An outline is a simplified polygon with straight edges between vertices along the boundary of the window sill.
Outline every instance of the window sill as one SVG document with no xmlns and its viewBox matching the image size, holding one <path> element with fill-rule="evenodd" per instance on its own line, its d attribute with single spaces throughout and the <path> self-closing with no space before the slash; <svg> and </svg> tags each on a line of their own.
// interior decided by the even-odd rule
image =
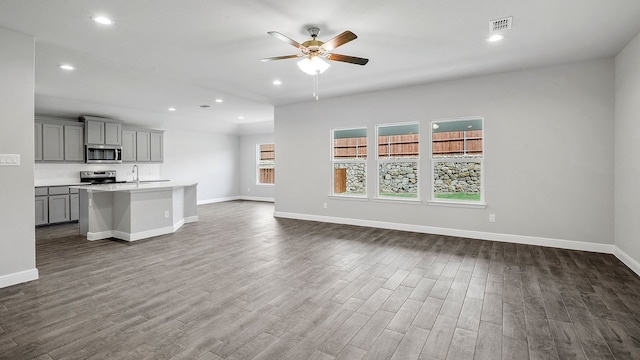
<svg viewBox="0 0 640 360">
<path fill-rule="evenodd" d="M 403 198 L 381 197 L 375 197 L 372 199 L 376 202 L 398 203 L 404 203 L 409 204 L 420 205 L 422 201 L 418 198 Z"/>
<path fill-rule="evenodd" d="M 461 202 L 447 201 L 429 200 L 431 201 L 427 201 L 427 204 L 431 206 L 442 206 L 453 207 L 470 208 L 483 209 L 487 208 L 487 204 L 485 203 L 479 203 Z"/>
<path fill-rule="evenodd" d="M 271 187 L 275 186 L 275 184 L 263 183 L 256 183 L 256 186 L 262 186 Z"/>
<path fill-rule="evenodd" d="M 327 196 L 332 199 L 346 200 L 365 201 L 369 201 L 369 198 L 365 195 L 343 195 L 331 194 Z"/>
</svg>

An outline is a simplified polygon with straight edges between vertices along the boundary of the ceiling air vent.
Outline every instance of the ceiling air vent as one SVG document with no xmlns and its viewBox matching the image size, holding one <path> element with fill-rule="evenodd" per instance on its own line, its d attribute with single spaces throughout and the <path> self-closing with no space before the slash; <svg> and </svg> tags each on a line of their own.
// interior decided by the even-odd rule
<svg viewBox="0 0 640 360">
<path fill-rule="evenodd" d="M 511 29 L 512 25 L 513 17 L 506 17 L 504 18 L 498 19 L 490 21 L 490 32 L 497 32 L 509 29 Z"/>
</svg>

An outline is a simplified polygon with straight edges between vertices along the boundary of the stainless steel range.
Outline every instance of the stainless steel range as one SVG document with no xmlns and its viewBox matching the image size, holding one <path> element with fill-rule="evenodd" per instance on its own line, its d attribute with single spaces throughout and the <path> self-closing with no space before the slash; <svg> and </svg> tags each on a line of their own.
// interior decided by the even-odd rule
<svg viewBox="0 0 640 360">
<path fill-rule="evenodd" d="M 80 181 L 84 183 L 89 183 L 93 185 L 115 183 L 123 183 L 127 181 L 116 181 L 116 170 L 108 170 L 106 171 L 80 171 Z"/>
</svg>

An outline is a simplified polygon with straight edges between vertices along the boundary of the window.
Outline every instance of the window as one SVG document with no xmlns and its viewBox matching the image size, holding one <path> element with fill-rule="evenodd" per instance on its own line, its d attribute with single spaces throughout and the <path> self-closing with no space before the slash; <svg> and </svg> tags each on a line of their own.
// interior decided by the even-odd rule
<svg viewBox="0 0 640 360">
<path fill-rule="evenodd" d="M 261 144 L 257 146 L 257 184 L 275 184 L 275 144 Z"/>
<path fill-rule="evenodd" d="M 333 169 L 332 194 L 337 195 L 366 196 L 366 170 L 367 148 L 367 139 L 366 128 L 356 128 L 354 129 L 347 129 L 333 130 L 333 150 L 332 159 Z"/>
<path fill-rule="evenodd" d="M 453 202 L 484 203 L 483 186 L 483 119 L 474 119 L 468 119 L 441 121 L 431 121 L 432 133 L 431 139 L 432 143 L 433 200 Z"/>
<path fill-rule="evenodd" d="M 400 199 L 412 198 L 417 199 L 419 193 L 418 188 L 419 184 L 418 180 L 419 174 L 419 125 L 416 123 L 406 123 L 408 124 L 386 125 L 381 125 L 377 127 L 378 192 L 378 197 Z"/>
</svg>

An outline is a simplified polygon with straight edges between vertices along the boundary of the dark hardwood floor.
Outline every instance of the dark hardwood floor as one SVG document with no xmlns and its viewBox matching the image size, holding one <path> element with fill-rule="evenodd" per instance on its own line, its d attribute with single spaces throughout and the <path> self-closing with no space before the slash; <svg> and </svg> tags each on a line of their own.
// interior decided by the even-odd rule
<svg viewBox="0 0 640 360">
<path fill-rule="evenodd" d="M 133 243 L 108 240 L 91 242 L 77 235 L 77 223 L 36 229 L 39 280 L 0 290 L 0 359 L 9 359 L 350 359 L 640 359 L 640 278 L 611 255 L 369 228 L 272 218 L 273 204 L 237 201 L 199 206 L 200 222 L 185 225 L 177 233 Z"/>
</svg>

